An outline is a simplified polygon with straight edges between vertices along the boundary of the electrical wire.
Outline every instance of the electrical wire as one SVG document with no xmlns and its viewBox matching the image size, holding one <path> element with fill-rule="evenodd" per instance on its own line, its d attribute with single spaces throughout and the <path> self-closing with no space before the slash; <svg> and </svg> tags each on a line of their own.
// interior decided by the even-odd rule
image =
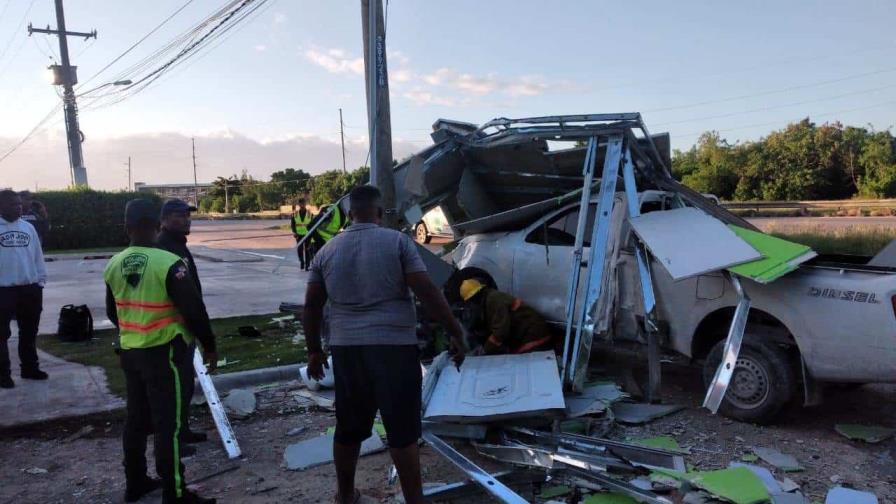
<svg viewBox="0 0 896 504">
<path fill-rule="evenodd" d="M 4 48 L 0 53 L 0 62 L 8 51 L 12 44 L 16 36 L 20 33 L 18 29 L 16 29 L 9 38 Z M 33 7 L 35 0 L 31 0 L 26 10 L 18 24 L 15 26 L 25 27 L 25 22 L 29 13 Z M 7 7 L 9 4 L 7 2 Z"/>
</svg>

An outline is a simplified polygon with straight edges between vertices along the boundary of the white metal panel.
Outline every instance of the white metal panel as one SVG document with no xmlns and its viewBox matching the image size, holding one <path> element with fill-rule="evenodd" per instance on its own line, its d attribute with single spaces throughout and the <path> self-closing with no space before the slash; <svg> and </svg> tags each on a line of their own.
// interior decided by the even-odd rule
<svg viewBox="0 0 896 504">
<path fill-rule="evenodd" d="M 763 256 L 746 242 L 740 238 L 722 222 L 697 209 L 688 207 L 665 211 L 652 212 L 630 219 L 633 230 L 656 258 L 667 270 L 675 281 L 713 271 L 722 270 L 731 266 L 759 259 Z"/>
<path fill-rule="evenodd" d="M 474 421 L 493 420 L 523 416 L 532 416 L 533 412 L 542 412 L 548 410 L 564 410 L 565 404 L 556 359 L 552 351 L 525 354 L 467 357 L 459 372 L 452 366 L 446 367 L 440 374 L 424 416 L 427 420 Z"/>
</svg>

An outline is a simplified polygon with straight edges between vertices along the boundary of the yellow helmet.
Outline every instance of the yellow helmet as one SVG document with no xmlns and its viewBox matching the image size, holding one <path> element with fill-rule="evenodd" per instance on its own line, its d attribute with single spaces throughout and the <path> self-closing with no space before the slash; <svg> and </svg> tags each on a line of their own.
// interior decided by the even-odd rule
<svg viewBox="0 0 896 504">
<path fill-rule="evenodd" d="M 460 297 L 466 302 L 486 287 L 482 283 L 475 279 L 467 279 L 462 282 L 460 288 Z"/>
</svg>

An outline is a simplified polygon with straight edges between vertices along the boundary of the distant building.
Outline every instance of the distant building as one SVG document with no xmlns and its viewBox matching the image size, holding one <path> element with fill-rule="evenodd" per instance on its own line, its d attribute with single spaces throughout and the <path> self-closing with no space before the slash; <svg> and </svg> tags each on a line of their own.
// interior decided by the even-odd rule
<svg viewBox="0 0 896 504">
<path fill-rule="evenodd" d="M 185 184 L 148 184 L 140 182 L 135 182 L 134 187 L 136 192 L 144 192 L 156 194 L 165 199 L 178 198 L 196 204 L 215 186 L 211 183 Z"/>
</svg>

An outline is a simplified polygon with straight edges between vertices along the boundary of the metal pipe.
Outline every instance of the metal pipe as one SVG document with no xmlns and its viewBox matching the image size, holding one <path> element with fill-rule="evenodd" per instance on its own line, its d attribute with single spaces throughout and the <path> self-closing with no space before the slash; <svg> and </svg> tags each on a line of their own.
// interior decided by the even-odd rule
<svg viewBox="0 0 896 504">
<path fill-rule="evenodd" d="M 722 273 L 727 277 L 734 288 L 738 298 L 738 302 L 726 340 L 722 360 L 708 389 L 703 405 L 713 413 L 717 413 L 726 393 L 736 367 L 751 304 L 751 300 L 743 288 L 737 276 L 726 271 Z"/>
</svg>

